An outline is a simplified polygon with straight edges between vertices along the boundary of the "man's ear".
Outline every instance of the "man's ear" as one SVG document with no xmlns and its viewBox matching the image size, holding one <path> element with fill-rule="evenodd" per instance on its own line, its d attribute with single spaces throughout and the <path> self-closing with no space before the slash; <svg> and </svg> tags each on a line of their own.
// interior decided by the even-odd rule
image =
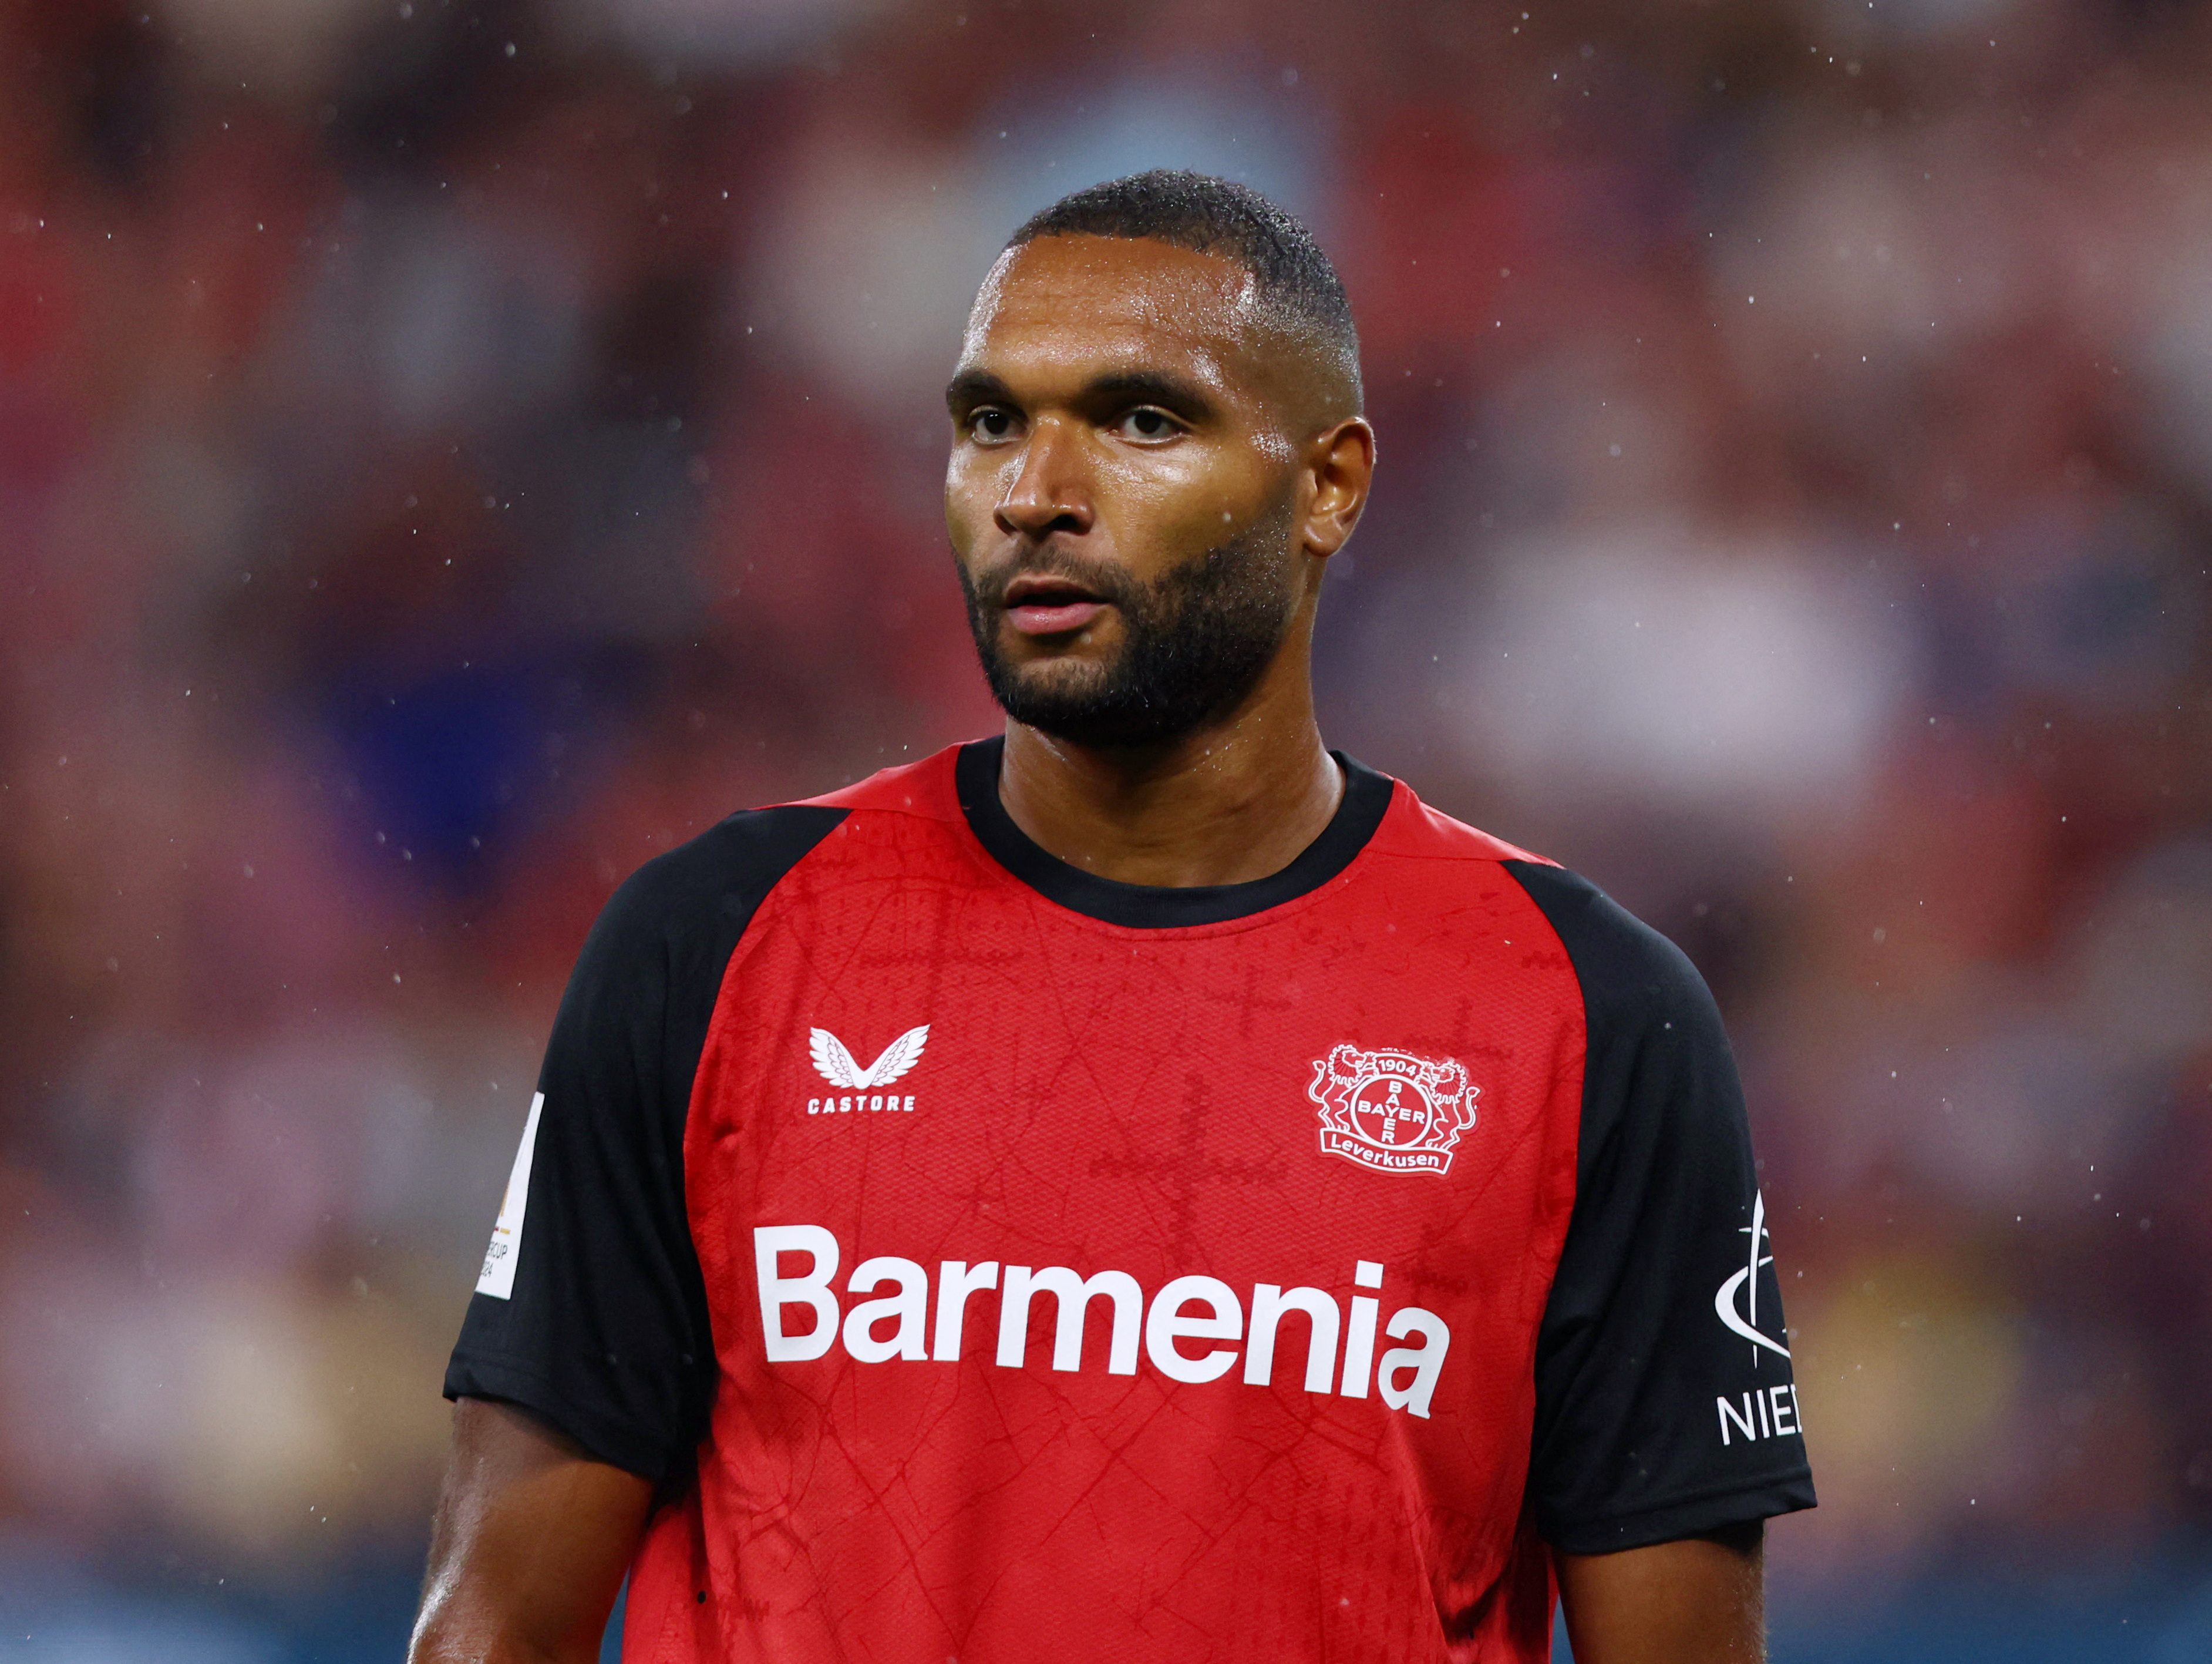
<svg viewBox="0 0 2212 1664">
<path fill-rule="evenodd" d="M 1307 508 L 1299 536 L 1305 552 L 1324 559 L 1338 552 L 1350 538 L 1368 499 L 1375 463 L 1375 435 L 1364 418 L 1352 417 L 1340 422 L 1311 441 L 1305 450 Z"/>
</svg>

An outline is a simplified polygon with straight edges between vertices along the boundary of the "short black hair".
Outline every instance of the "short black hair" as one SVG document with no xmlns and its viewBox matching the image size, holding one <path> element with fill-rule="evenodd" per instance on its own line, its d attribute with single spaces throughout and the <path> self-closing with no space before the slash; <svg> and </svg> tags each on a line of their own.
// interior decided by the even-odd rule
<svg viewBox="0 0 2212 1664">
<path fill-rule="evenodd" d="M 1346 379 L 1354 409 L 1361 403 L 1358 340 L 1348 300 L 1334 265 L 1307 226 L 1257 191 L 1235 181 L 1189 170 L 1157 169 L 1091 186 L 1063 198 L 1030 217 L 1007 241 L 1008 251 L 1047 235 L 1079 235 L 1158 241 L 1175 247 L 1233 259 L 1255 277 L 1259 304 L 1290 331 L 1308 336 Z"/>
</svg>

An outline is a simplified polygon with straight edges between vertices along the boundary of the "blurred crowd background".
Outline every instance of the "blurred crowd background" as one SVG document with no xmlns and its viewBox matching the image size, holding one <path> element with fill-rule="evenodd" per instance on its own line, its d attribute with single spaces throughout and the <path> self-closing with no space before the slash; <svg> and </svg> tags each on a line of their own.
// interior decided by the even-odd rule
<svg viewBox="0 0 2212 1664">
<path fill-rule="evenodd" d="M 2204 1659 L 2212 1642 L 2212 16 L 2162 0 L 1373 0 L 1358 6 L 1249 0 L 0 0 L 0 1653 L 45 1661 L 397 1658 L 446 1435 L 438 1381 L 523 1121 L 545 1027 L 582 932 L 623 875 L 736 808 L 817 792 L 994 727 L 945 553 L 941 387 L 972 287 L 1011 227 L 1066 189 L 1155 164 L 1248 180 L 1310 219 L 1341 266 L 1359 317 L 1382 463 L 1373 510 L 1330 584 L 1317 660 L 1329 737 L 1455 814 L 1584 870 L 1689 949 L 1720 995 L 1745 1067 L 1823 1505 L 1771 1533 L 1777 1659 Z"/>
</svg>

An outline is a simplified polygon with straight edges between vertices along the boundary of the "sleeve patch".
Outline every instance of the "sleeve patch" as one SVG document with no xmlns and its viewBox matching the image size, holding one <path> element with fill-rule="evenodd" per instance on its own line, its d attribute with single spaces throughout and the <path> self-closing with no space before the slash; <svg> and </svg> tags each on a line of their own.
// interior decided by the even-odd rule
<svg viewBox="0 0 2212 1664">
<path fill-rule="evenodd" d="M 532 1161 L 544 1094 L 535 1094 L 475 1292 L 502 1300 L 511 1299 L 516 1259 L 521 1242 Z"/>
</svg>

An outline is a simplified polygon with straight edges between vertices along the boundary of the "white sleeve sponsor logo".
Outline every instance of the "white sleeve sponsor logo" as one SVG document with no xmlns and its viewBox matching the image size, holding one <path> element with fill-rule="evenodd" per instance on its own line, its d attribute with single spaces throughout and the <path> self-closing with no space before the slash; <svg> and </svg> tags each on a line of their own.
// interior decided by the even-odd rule
<svg viewBox="0 0 2212 1664">
<path fill-rule="evenodd" d="M 1104 1269 L 1088 1277 L 1066 1266 L 1030 1266 L 945 1259 L 937 1268 L 934 1322 L 930 1313 L 931 1272 L 915 1260 L 882 1255 L 861 1261 L 845 1286 L 848 1295 L 890 1292 L 842 1307 L 832 1286 L 842 1257 L 835 1235 L 817 1225 L 755 1228 L 756 1264 L 764 1351 L 770 1362 L 805 1363 L 826 1357 L 841 1340 L 847 1357 L 860 1364 L 961 1359 L 971 1304 L 989 1295 L 996 1305 L 994 1360 L 999 1368 L 1027 1368 L 1035 1296 L 1049 1294 L 1055 1306 L 1050 1368 L 1134 1375 L 1141 1356 L 1168 1380 L 1200 1386 L 1230 1377 L 1244 1343 L 1241 1381 L 1249 1387 L 1273 1387 L 1279 1327 L 1287 1315 L 1302 1317 L 1306 1347 L 1291 1366 L 1308 1393 L 1379 1399 L 1387 1408 L 1427 1418 L 1453 1338 L 1443 1319 L 1419 1307 L 1399 1307 L 1382 1324 L 1379 1298 L 1354 1295 L 1348 1319 L 1338 1297 L 1320 1288 L 1255 1284 L 1248 1307 L 1231 1285 L 1207 1275 L 1175 1277 L 1151 1297 L 1128 1272 Z M 1085 1350 L 1090 1314 L 1107 1307 L 1105 1352 Z M 1352 1277 L 1356 1288 L 1381 1289 L 1385 1269 L 1379 1262 L 1359 1261 Z M 811 1326 L 796 1334 L 788 1330 L 796 1307 L 811 1307 Z M 1374 1355 L 1378 1331 L 1393 1339 L 1419 1341 Z M 784 1255 L 806 1255 L 805 1271 L 787 1275 Z M 1194 1355 L 1184 1343 L 1220 1343 Z"/>
<path fill-rule="evenodd" d="M 1736 1436 L 1751 1442 L 1802 1433 L 1793 1384 L 1784 1384 L 1742 1393 L 1740 1401 L 1723 1396 L 1716 1399 L 1723 1446 L 1729 1446 Z"/>
<path fill-rule="evenodd" d="M 1763 1193 L 1755 1193 L 1752 1224 L 1741 1229 L 1749 1239 L 1745 1265 L 1720 1284 L 1714 1299 L 1715 1315 L 1729 1331 L 1750 1344 L 1752 1368 L 1759 1370 L 1769 1351 L 1787 1361 L 1790 1355 L 1784 1342 L 1761 1329 L 1759 1305 L 1759 1272 L 1773 1261 L 1765 1221 Z M 1751 1442 L 1802 1433 L 1793 1384 L 1786 1383 L 1741 1393 L 1740 1399 L 1722 1396 L 1716 1399 L 1720 1438 L 1725 1448 L 1740 1437 Z"/>
<path fill-rule="evenodd" d="M 1786 1359 L 1790 1356 L 1785 1345 L 1759 1329 L 1758 1275 L 1759 1268 L 1772 1263 L 1773 1256 L 1764 1252 L 1769 1239 L 1764 1220 L 1763 1193 L 1755 1194 L 1753 1223 L 1739 1229 L 1751 1237 L 1745 1267 L 1733 1273 L 1717 1289 L 1715 1298 L 1715 1314 L 1729 1330 L 1753 1344 L 1752 1361 L 1755 1369 L 1759 1363 L 1759 1348 L 1770 1350 Z"/>
<path fill-rule="evenodd" d="M 543 1092 L 534 1094 L 521 1140 L 476 1288 L 476 1292 L 503 1300 L 511 1298 L 515 1265 L 522 1237 L 536 1139 L 544 1099 Z"/>
</svg>

